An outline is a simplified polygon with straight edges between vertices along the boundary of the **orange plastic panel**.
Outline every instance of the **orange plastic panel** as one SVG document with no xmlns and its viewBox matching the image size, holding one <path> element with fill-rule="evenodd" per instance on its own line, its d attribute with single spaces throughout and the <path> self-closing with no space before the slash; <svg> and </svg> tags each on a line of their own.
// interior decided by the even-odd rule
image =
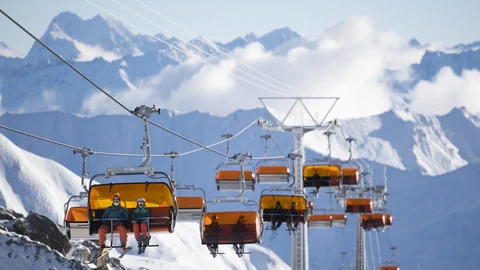
<svg viewBox="0 0 480 270">
<path fill-rule="evenodd" d="M 362 214 L 361 217 L 361 224 L 362 228 L 367 229 L 377 228 L 386 226 L 386 222 L 385 215 L 381 213 L 376 213 L 374 214 Z"/>
<path fill-rule="evenodd" d="M 204 206 L 204 202 L 205 204 L 203 197 L 190 197 L 182 196 L 184 197 L 179 197 L 175 198 L 177 199 L 178 208 L 181 209 L 202 209 Z"/>
<path fill-rule="evenodd" d="M 78 223 L 82 222 L 84 223 L 88 223 L 87 207 L 71 207 L 68 211 L 66 219 L 66 222 L 74 222 Z"/>
<path fill-rule="evenodd" d="M 296 204 L 296 210 L 299 211 L 306 211 L 307 206 L 306 204 L 306 200 L 303 196 L 297 195 L 262 195 L 260 201 L 260 207 L 263 209 L 271 209 L 275 208 L 277 202 L 281 203 L 283 209 L 291 209 L 291 205 L 294 201 Z"/>
<path fill-rule="evenodd" d="M 240 180 L 241 172 L 240 170 L 219 170 L 216 175 L 216 180 L 219 181 L 238 181 Z M 254 175 L 253 171 L 249 171 L 245 170 L 244 175 L 245 181 L 254 181 Z"/>
<path fill-rule="evenodd" d="M 278 166 L 265 165 L 257 167 L 257 172 L 256 170 L 257 175 L 266 174 L 289 174 L 289 170 L 288 166 Z"/>
<path fill-rule="evenodd" d="M 341 175 L 341 170 L 338 165 L 334 165 L 328 164 L 330 165 L 308 165 L 304 166 L 303 170 L 304 184 L 305 187 L 318 187 L 335 186 L 339 186 L 339 179 Z"/>
<path fill-rule="evenodd" d="M 151 216 L 152 217 L 158 217 L 160 218 L 155 218 L 150 220 L 150 232 L 167 232 L 169 228 L 171 221 L 170 219 L 162 218 L 163 217 L 170 217 L 170 207 L 152 207 L 154 208 L 150 208 Z"/>
<path fill-rule="evenodd" d="M 307 165 L 303 167 L 304 178 L 308 178 L 312 177 L 316 174 L 317 174 L 321 177 L 340 177 L 341 173 L 341 168 L 337 165 Z"/>
<path fill-rule="evenodd" d="M 380 270 L 400 270 L 400 267 L 396 266 L 382 266 L 381 265 Z"/>
<path fill-rule="evenodd" d="M 343 179 L 343 185 L 358 185 L 359 179 L 358 169 L 356 168 L 342 168 L 341 171 L 342 171 Z"/>
<path fill-rule="evenodd" d="M 142 197 L 146 199 L 146 208 L 159 207 L 167 207 L 174 206 L 173 195 L 169 187 L 166 183 L 120 183 L 111 185 L 107 184 L 95 185 L 91 186 L 89 193 L 90 210 L 96 210 L 105 209 L 112 205 L 112 199 L 114 194 L 119 193 L 121 197 L 121 205 L 127 208 L 135 208 L 137 204 L 137 198 Z"/>
<path fill-rule="evenodd" d="M 202 244 L 240 244 L 257 243 L 261 236 L 261 221 L 257 212 L 253 211 L 236 211 L 234 212 L 209 212 L 204 214 L 201 228 Z M 239 221 L 241 216 L 242 216 L 246 219 L 242 225 Z M 214 215 L 217 217 L 218 223 L 212 221 Z"/>
<path fill-rule="evenodd" d="M 349 213 L 371 213 L 372 211 L 372 203 L 371 199 L 367 198 L 351 198 L 347 199 L 345 204 L 346 212 Z"/>
</svg>

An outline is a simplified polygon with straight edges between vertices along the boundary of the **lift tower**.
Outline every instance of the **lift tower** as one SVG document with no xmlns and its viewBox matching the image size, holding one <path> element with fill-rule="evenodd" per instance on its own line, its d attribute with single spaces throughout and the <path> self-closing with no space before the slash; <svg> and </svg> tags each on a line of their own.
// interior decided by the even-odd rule
<svg viewBox="0 0 480 270">
<path fill-rule="evenodd" d="M 293 170 L 295 182 L 294 186 L 294 193 L 297 195 L 303 195 L 304 191 L 303 182 L 303 167 L 305 160 L 305 155 L 303 137 L 304 134 L 310 131 L 317 130 L 325 131 L 334 128 L 335 122 L 331 122 L 324 124 L 325 120 L 338 100 L 338 97 L 264 97 L 259 99 L 263 105 L 276 121 L 276 125 L 273 125 L 263 120 L 261 124 L 264 129 L 276 131 L 287 131 L 291 132 L 294 138 L 294 149 L 296 156 L 294 160 L 294 166 Z M 298 226 L 296 231 L 291 234 L 291 270 L 308 270 L 308 238 L 307 223 Z M 329 105 L 322 107 L 321 103 Z M 323 116 L 319 117 L 320 113 Z"/>
</svg>

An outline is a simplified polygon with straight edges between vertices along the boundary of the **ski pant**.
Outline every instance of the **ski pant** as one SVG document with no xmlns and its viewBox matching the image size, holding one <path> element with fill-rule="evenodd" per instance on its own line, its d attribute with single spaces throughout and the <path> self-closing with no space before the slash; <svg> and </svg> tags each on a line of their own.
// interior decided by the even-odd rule
<svg viewBox="0 0 480 270">
<path fill-rule="evenodd" d="M 127 241 L 127 231 L 123 224 L 116 224 L 118 225 L 114 225 L 114 232 L 115 232 L 119 233 L 120 237 L 121 245 L 126 245 Z M 99 237 L 99 243 L 100 245 L 104 245 L 105 244 L 106 236 L 107 233 L 110 229 L 110 225 L 103 224 L 105 225 L 101 225 L 98 231 Z"/>
<path fill-rule="evenodd" d="M 146 238 L 148 235 L 147 228 L 147 224 L 143 223 L 137 223 L 133 224 L 133 229 L 135 238 L 138 242 L 140 236 L 140 232 L 142 233 L 144 238 Z"/>
</svg>

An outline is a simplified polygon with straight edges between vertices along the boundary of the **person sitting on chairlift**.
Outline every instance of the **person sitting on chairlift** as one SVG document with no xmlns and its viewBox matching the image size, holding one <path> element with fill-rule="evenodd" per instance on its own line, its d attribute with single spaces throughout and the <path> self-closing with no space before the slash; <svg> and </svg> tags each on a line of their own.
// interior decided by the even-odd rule
<svg viewBox="0 0 480 270">
<path fill-rule="evenodd" d="M 274 209 L 275 211 L 276 209 L 275 213 L 276 214 L 272 216 L 272 230 L 276 231 L 281 225 L 282 223 L 282 219 L 280 215 L 283 210 L 283 208 L 280 202 L 278 200 Z"/>
<path fill-rule="evenodd" d="M 233 235 L 235 240 L 239 239 L 238 243 L 234 243 L 234 249 L 238 255 L 243 254 L 243 250 L 244 244 L 243 245 L 244 239 L 244 233 L 248 231 L 248 228 L 245 223 L 246 221 L 246 217 L 242 214 L 236 224 L 233 225 Z"/>
<path fill-rule="evenodd" d="M 212 217 L 212 222 L 210 225 L 206 226 L 206 231 L 209 237 L 207 238 L 211 238 L 214 235 L 218 240 L 218 233 L 219 233 L 221 228 L 219 224 L 218 217 L 214 213 Z M 218 244 L 207 244 L 207 248 L 208 247 L 210 251 L 214 251 L 212 250 L 218 251 Z"/>
<path fill-rule="evenodd" d="M 137 206 L 133 212 L 133 219 L 132 221 L 135 238 L 139 246 L 148 246 L 150 238 L 151 237 L 148 232 L 149 217 L 151 216 L 150 209 L 146 208 L 145 205 L 146 203 L 144 198 L 140 197 L 137 200 Z"/>
<path fill-rule="evenodd" d="M 100 226 L 98 230 L 99 238 L 99 243 L 101 246 L 102 252 L 105 248 L 106 234 L 112 228 L 119 233 L 120 237 L 122 251 L 125 251 L 126 247 L 127 239 L 127 231 L 123 223 L 128 217 L 128 213 L 127 209 L 121 206 L 120 203 L 121 198 L 119 193 L 116 193 L 113 197 L 113 201 L 112 205 L 107 208 L 104 212 L 102 218 L 104 220 L 104 224 Z"/>
<path fill-rule="evenodd" d="M 290 212 L 289 210 L 291 217 L 288 219 L 287 224 L 287 225 L 290 229 L 295 230 L 297 229 L 299 222 L 299 217 L 295 216 L 297 215 L 296 206 L 296 202 L 292 202 L 291 205 Z M 291 223 L 293 219 L 294 223 L 294 227 L 292 229 Z"/>
<path fill-rule="evenodd" d="M 239 219 L 236 224 L 233 225 L 233 229 L 234 235 L 240 235 L 243 242 L 243 234 L 248 231 L 248 228 L 246 224 L 245 225 L 246 219 L 247 218 L 243 215 L 242 214 L 239 218 Z"/>
</svg>

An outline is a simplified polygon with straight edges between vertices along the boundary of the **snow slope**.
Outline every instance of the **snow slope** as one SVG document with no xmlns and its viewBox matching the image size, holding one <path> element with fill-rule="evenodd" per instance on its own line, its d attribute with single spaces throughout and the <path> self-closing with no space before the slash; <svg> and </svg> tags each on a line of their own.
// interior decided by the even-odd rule
<svg viewBox="0 0 480 270">
<path fill-rule="evenodd" d="M 80 191 L 79 181 L 79 177 L 52 160 L 41 157 L 19 148 L 10 141 L 4 136 L 0 134 L 0 204 L 24 214 L 31 210 L 43 214 L 60 223 L 63 223 L 63 204 L 71 195 L 76 194 Z"/>
</svg>

